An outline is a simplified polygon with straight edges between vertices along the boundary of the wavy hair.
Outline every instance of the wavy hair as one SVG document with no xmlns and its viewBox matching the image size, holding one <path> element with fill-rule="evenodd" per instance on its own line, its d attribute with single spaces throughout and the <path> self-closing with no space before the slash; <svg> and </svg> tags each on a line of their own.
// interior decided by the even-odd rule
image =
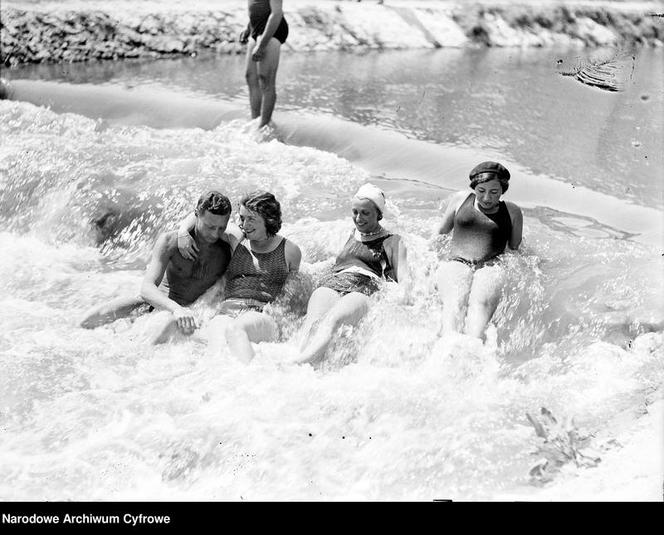
<svg viewBox="0 0 664 535">
<path fill-rule="evenodd" d="M 240 204 L 249 210 L 256 213 L 262 217 L 265 223 L 266 231 L 268 235 L 273 236 L 277 234 L 281 227 L 282 223 L 281 208 L 280 204 L 272 193 L 266 191 L 258 190 L 246 195 L 241 199 Z"/>
<path fill-rule="evenodd" d="M 231 213 L 232 207 L 230 200 L 224 195 L 216 191 L 212 190 L 202 195 L 197 202 L 195 213 L 199 216 L 203 214 L 206 211 L 215 215 L 227 215 Z"/>
</svg>

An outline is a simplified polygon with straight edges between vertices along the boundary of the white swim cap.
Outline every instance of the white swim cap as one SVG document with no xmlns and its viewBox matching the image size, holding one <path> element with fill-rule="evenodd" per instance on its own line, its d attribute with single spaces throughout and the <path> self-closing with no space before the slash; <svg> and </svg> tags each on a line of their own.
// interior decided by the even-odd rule
<svg viewBox="0 0 664 535">
<path fill-rule="evenodd" d="M 376 186 L 370 183 L 366 183 L 359 188 L 354 197 L 358 199 L 367 199 L 373 202 L 380 211 L 380 212 L 384 214 L 386 201 L 385 196 L 382 190 Z"/>
</svg>

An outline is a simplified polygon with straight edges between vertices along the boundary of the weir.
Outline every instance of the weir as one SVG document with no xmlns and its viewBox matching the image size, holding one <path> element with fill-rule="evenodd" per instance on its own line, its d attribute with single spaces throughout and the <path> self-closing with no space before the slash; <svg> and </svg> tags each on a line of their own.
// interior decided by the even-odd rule
<svg viewBox="0 0 664 535">
<path fill-rule="evenodd" d="M 660 159 L 653 156 L 651 167 L 637 166 L 630 149 L 617 154 L 634 173 L 621 171 L 612 182 L 601 173 L 615 161 L 605 156 L 621 144 L 583 144 L 576 159 L 565 147 L 587 134 L 592 139 L 614 127 L 618 136 L 656 116 L 659 95 L 646 86 L 651 99 L 639 109 L 641 90 L 612 95 L 594 93 L 598 126 L 561 141 L 541 173 L 525 151 L 509 150 L 514 141 L 526 144 L 587 120 L 583 104 L 565 96 L 579 122 L 542 116 L 547 128 L 521 120 L 500 145 L 461 132 L 471 121 L 441 122 L 431 143 L 407 138 L 402 123 L 390 131 L 368 126 L 376 116 L 341 113 L 304 99 L 310 90 L 304 85 L 291 103 L 282 102 L 269 142 L 258 143 L 244 100 L 227 101 L 236 92 L 215 86 L 203 97 L 206 85 L 177 84 L 174 66 L 160 78 L 141 76 L 110 77 L 113 84 L 73 85 L 16 80 L 10 92 L 14 102 L 1 102 L 0 209 L 5 231 L 1 233 L 0 357 L 0 425 L 6 438 L 0 444 L 0 495 L 18 499 L 115 500 L 414 500 L 661 499 L 661 402 L 663 335 L 661 236 L 646 246 L 587 221 L 590 213 L 609 225 L 633 228 L 643 240 L 660 214 L 618 197 L 642 169 L 651 171 L 634 203 L 646 204 L 659 190 Z M 75 320 L 91 307 L 137 290 L 154 237 L 190 211 L 199 191 L 218 185 L 234 199 L 256 187 L 274 189 L 287 215 L 283 232 L 303 249 L 302 273 L 312 280 L 289 311 L 275 313 L 283 329 L 278 343 L 257 344 L 255 361 L 246 366 L 202 329 L 200 335 L 155 348 L 143 342 L 149 314 L 86 331 Z M 449 236 L 430 239 L 430 224 L 439 217 L 436 204 L 451 190 L 467 186 L 467 170 L 484 157 L 505 161 L 515 177 L 507 196 L 525 207 L 526 233 L 520 254 L 505 254 L 506 287 L 486 346 L 474 339 L 438 336 L 442 309 L 435 288 L 435 269 L 450 247 Z M 386 214 L 386 226 L 403 235 L 413 273 L 412 301 L 400 304 L 396 284 L 377 296 L 363 324 L 341 334 L 321 370 L 285 363 L 297 351 L 302 314 L 311 290 L 335 258 L 350 229 L 347 198 L 369 178 L 383 187 L 397 210 Z M 548 101 L 541 94 L 526 103 L 512 74 L 525 69 L 517 64 L 503 86 L 522 107 Z M 537 436 L 525 414 L 539 416 L 542 406 L 560 422 Z M 134 525 L 167 522 L 168 517 L 126 513 L 118 522 Z M 209 294 L 195 308 L 205 322 L 215 313 L 218 294 Z M 96 243 L 88 233 L 99 213 L 99 231 L 118 231 Z M 471 107 L 491 95 L 491 83 L 476 87 Z M 490 101 L 483 119 L 506 110 L 500 100 Z M 360 99 L 346 99 L 351 112 L 376 94 L 368 92 Z M 585 189 L 575 187 L 575 168 L 586 174 Z M 378 94 L 373 109 L 391 104 L 393 98 Z M 331 69 L 330 77 L 357 70 L 343 59 L 346 70 Z M 460 87 L 452 108 L 471 94 Z M 657 121 L 647 135 L 661 140 Z M 540 143 L 531 153 L 542 154 L 549 148 Z M 591 468 L 574 463 L 591 457 Z M 444 115 L 425 107 L 426 117 Z M 608 124 L 601 118 L 618 107 Z"/>
<path fill-rule="evenodd" d="M 658 242 L 664 230 L 664 223 L 659 210 L 633 204 L 612 196 L 541 175 L 536 175 L 500 154 L 409 139 L 400 134 L 331 117 L 297 112 L 274 112 L 277 139 L 291 145 L 311 147 L 336 154 L 362 167 L 375 176 L 388 179 L 403 179 L 434 184 L 451 192 L 467 187 L 467 171 L 482 159 L 498 159 L 506 164 L 514 179 L 509 197 L 525 208 L 549 207 L 562 213 L 580 215 L 631 235 L 639 242 L 652 244 Z M 211 130 L 223 123 L 248 117 L 244 108 L 228 102 L 188 97 L 166 91 L 125 89 L 84 84 L 69 84 L 41 81 L 15 80 L 1 83 L 0 92 L 5 98 L 47 107 L 58 113 L 73 113 L 122 125 L 143 125 L 155 128 L 198 128 Z"/>
</svg>

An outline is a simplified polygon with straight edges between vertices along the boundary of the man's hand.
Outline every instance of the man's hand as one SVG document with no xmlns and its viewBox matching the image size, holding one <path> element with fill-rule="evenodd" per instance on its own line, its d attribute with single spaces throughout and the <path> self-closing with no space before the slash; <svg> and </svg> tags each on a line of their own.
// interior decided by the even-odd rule
<svg viewBox="0 0 664 535">
<path fill-rule="evenodd" d="M 245 44 L 249 41 L 250 30 L 248 26 L 246 29 L 241 32 L 240 33 L 238 39 L 240 44 Z"/>
<path fill-rule="evenodd" d="M 177 243 L 178 249 L 180 253 L 185 259 L 195 261 L 198 257 L 198 247 L 191 235 L 187 233 L 188 234 L 184 234 L 178 235 L 177 239 Z"/>
<path fill-rule="evenodd" d="M 265 52 L 260 43 L 257 43 L 252 52 L 252 60 L 256 62 L 260 61 L 264 58 Z"/>
<path fill-rule="evenodd" d="M 178 327 L 183 333 L 188 335 L 192 333 L 197 328 L 197 324 L 194 316 L 191 311 L 191 310 L 181 307 L 173 313 Z"/>
</svg>

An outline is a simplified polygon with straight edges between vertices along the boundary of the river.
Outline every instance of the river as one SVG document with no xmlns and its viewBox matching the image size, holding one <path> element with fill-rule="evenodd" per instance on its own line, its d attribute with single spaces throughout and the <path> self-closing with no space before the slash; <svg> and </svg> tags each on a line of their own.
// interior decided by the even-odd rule
<svg viewBox="0 0 664 535">
<path fill-rule="evenodd" d="M 635 459 L 635 442 L 662 436 L 661 417 L 654 428 L 647 407 L 660 407 L 664 372 L 662 236 L 663 54 L 659 48 L 617 53 L 626 89 L 612 93 L 586 86 L 559 72 L 589 59 L 585 50 L 443 49 L 360 53 L 324 52 L 284 55 L 279 73 L 275 139 L 260 143 L 250 130 L 241 56 L 23 67 L 7 72 L 18 100 L 0 101 L 0 243 L 5 253 L 0 261 L 0 429 L 0 497 L 7 500 L 204 500 L 661 499 L 662 461 L 652 440 Z M 257 345 L 257 358 L 245 367 L 201 336 L 160 347 L 149 347 L 140 339 L 148 319 L 124 320 L 90 331 L 77 328 L 76 318 L 91 305 L 137 290 L 155 237 L 190 211 L 201 192 L 214 186 L 235 199 L 255 187 L 273 190 L 284 210 L 283 233 L 303 248 L 303 271 L 314 280 L 332 261 L 351 228 L 348 197 L 368 179 L 385 189 L 389 202 L 385 225 L 405 236 L 416 279 L 413 305 L 396 304 L 392 287 L 381 293 L 360 328 L 344 333 L 320 370 L 282 364 L 293 352 L 303 307 L 283 316 L 281 342 Z M 431 239 L 430 232 L 451 192 L 466 186 L 468 169 L 483 159 L 499 159 L 513 172 L 508 198 L 524 208 L 524 243 L 520 253 L 507 257 L 509 279 L 485 348 L 467 339 L 439 340 L 440 307 L 431 280 L 439 259 L 449 248 L 449 237 Z M 539 415 L 542 406 L 588 440 L 560 439 L 600 462 L 569 459 L 539 478 L 530 470 L 555 447 L 539 439 L 525 414 Z M 213 315 L 214 304 L 205 299 L 196 308 L 204 318 Z"/>
</svg>

